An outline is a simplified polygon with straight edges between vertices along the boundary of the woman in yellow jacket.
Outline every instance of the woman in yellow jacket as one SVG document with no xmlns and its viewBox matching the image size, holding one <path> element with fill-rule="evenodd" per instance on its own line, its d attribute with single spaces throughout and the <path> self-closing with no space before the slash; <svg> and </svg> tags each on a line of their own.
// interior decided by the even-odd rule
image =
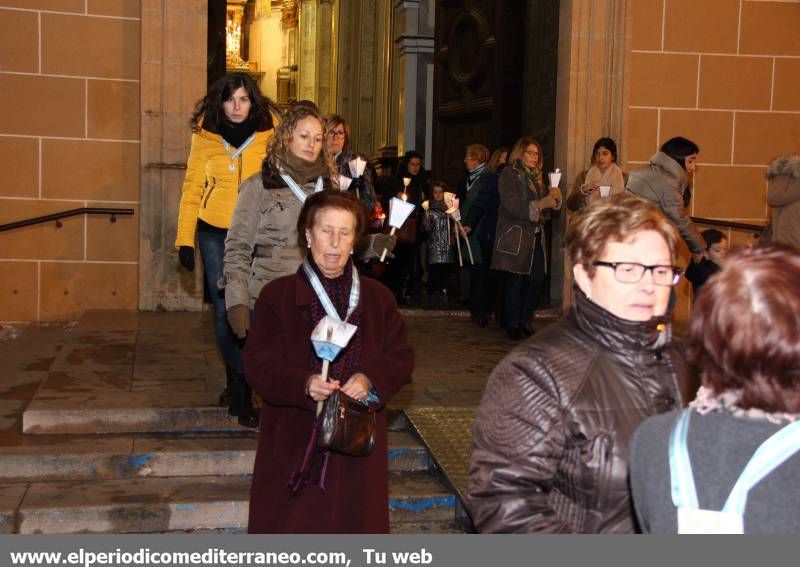
<svg viewBox="0 0 800 567">
<path fill-rule="evenodd" d="M 180 204 L 176 240 L 181 266 L 192 272 L 195 262 L 195 239 L 198 244 L 205 271 L 205 278 L 213 303 L 217 343 L 226 365 L 227 384 L 220 398 L 220 405 L 229 404 L 229 414 L 237 416 L 240 424 L 251 427 L 257 426 L 257 417 L 252 407 L 249 387 L 244 379 L 241 346 L 227 323 L 224 295 L 217 285 L 222 276 L 222 263 L 224 255 L 224 243 L 238 196 L 238 187 L 243 180 L 260 172 L 268 141 L 274 129 L 274 117 L 280 115 L 275 105 L 261 93 L 254 81 L 245 74 L 231 73 L 213 84 L 206 96 L 197 103 L 192 119 L 192 142 Z"/>
</svg>

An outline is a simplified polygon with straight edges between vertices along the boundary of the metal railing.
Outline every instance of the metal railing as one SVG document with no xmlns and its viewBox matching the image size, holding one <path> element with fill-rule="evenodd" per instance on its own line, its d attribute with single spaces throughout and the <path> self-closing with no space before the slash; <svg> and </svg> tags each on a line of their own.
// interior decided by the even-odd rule
<svg viewBox="0 0 800 567">
<path fill-rule="evenodd" d="M 82 207 L 51 214 L 0 225 L 0 232 L 54 221 L 58 229 L 63 226 L 60 220 L 64 218 L 75 216 L 82 214 L 101 214 L 110 215 L 110 222 L 115 223 L 117 216 L 132 216 L 135 209 L 129 208 Z"/>
<path fill-rule="evenodd" d="M 768 221 L 764 221 L 764 224 L 755 224 L 724 220 L 720 219 L 712 219 L 700 217 L 691 217 L 692 221 L 697 224 L 721 227 L 755 232 L 759 233 L 763 232 L 766 227 Z"/>
</svg>

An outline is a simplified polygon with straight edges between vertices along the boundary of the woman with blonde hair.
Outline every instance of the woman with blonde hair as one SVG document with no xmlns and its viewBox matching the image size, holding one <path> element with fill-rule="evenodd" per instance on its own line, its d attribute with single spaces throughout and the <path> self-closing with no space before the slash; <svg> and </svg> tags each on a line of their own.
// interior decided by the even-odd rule
<svg viewBox="0 0 800 567">
<path fill-rule="evenodd" d="M 303 203 L 308 195 L 338 186 L 332 161 L 324 150 L 325 119 L 310 105 L 295 105 L 285 115 L 269 144 L 267 157 L 263 162 L 261 172 L 252 176 L 242 183 L 239 196 L 225 243 L 223 278 L 228 321 L 236 336 L 242 339 L 246 337 L 250 326 L 251 312 L 262 287 L 267 283 L 281 276 L 294 273 L 302 258 L 297 242 L 295 225 Z M 251 422 L 256 419 L 249 400 L 251 394 L 249 386 L 243 379 L 234 394 L 245 420 Z"/>
<path fill-rule="evenodd" d="M 531 320 L 538 305 L 544 284 L 547 269 L 545 233 L 545 226 L 553 214 L 560 210 L 562 197 L 559 188 L 549 188 L 543 181 L 542 171 L 543 157 L 540 144 L 531 138 L 524 137 L 516 142 L 509 157 L 509 165 L 503 169 L 499 182 L 500 205 L 491 268 L 505 272 L 503 324 L 510 338 L 517 340 L 533 334 Z"/>
</svg>

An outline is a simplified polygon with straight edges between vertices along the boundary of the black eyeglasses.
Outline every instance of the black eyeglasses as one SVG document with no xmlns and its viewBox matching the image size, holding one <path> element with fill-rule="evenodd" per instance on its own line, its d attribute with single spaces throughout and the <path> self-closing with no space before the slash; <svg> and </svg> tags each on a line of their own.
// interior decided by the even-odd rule
<svg viewBox="0 0 800 567">
<path fill-rule="evenodd" d="M 638 283 L 643 277 L 646 271 L 651 271 L 654 284 L 664 286 L 675 286 L 679 281 L 682 270 L 679 267 L 667 265 L 644 265 L 639 263 L 594 261 L 591 265 L 595 266 L 608 267 L 614 270 L 615 279 L 621 283 Z"/>
</svg>

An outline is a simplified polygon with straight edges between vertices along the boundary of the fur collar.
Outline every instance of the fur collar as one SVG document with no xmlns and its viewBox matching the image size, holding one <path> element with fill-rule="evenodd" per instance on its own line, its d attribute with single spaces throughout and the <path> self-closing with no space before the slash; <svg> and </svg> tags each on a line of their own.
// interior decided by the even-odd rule
<svg viewBox="0 0 800 567">
<path fill-rule="evenodd" d="M 787 176 L 796 179 L 800 179 L 800 155 L 795 154 L 793 155 L 784 155 L 777 158 L 769 165 L 767 172 L 767 179 L 771 180 L 776 177 L 781 176 Z"/>
</svg>

